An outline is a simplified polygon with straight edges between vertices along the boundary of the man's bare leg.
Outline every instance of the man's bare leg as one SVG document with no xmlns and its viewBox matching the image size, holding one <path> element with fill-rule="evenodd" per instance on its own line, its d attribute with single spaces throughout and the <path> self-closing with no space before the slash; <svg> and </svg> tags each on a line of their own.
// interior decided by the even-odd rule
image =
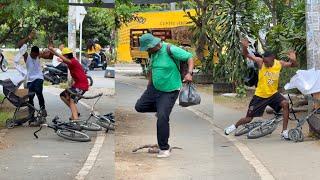
<svg viewBox="0 0 320 180">
<path fill-rule="evenodd" d="M 76 120 L 78 120 L 79 116 L 78 118 L 78 113 L 77 108 L 75 103 L 71 98 L 69 102 L 70 103 L 70 107 L 72 115 L 71 119 Z"/>
<path fill-rule="evenodd" d="M 69 100 L 70 101 L 69 99 L 71 98 L 67 98 L 63 96 L 60 96 L 61 99 L 69 108 L 70 106 Z"/>
<path fill-rule="evenodd" d="M 241 118 L 235 125 L 233 124 L 230 126 L 224 129 L 225 134 L 228 135 L 234 131 L 241 125 L 248 123 L 252 121 L 253 117 L 243 117 L 245 118 Z"/>
<path fill-rule="evenodd" d="M 289 104 L 287 100 L 283 100 L 280 105 L 281 105 L 281 106 L 283 110 L 283 127 L 282 132 L 285 130 L 287 130 L 289 117 Z"/>
<path fill-rule="evenodd" d="M 235 125 L 236 129 L 237 128 L 241 125 L 249 123 L 252 121 L 253 117 L 243 117 L 245 118 L 241 118 Z"/>
</svg>

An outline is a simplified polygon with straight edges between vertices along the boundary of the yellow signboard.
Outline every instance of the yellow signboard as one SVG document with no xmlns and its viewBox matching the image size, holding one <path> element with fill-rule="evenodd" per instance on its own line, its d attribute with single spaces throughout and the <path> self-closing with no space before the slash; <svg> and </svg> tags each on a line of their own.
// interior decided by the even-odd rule
<svg viewBox="0 0 320 180">
<path fill-rule="evenodd" d="M 190 23 L 191 21 L 183 10 L 177 11 L 167 11 L 149 12 L 145 12 L 135 14 L 138 18 L 137 20 L 130 23 L 121 27 L 118 32 L 117 58 L 118 62 L 131 62 L 132 58 L 130 54 L 130 29 L 146 29 L 165 28 L 169 28 L 181 26 L 186 26 L 191 25 Z M 190 12 L 193 16 L 195 14 L 195 10 L 190 10 Z"/>
</svg>

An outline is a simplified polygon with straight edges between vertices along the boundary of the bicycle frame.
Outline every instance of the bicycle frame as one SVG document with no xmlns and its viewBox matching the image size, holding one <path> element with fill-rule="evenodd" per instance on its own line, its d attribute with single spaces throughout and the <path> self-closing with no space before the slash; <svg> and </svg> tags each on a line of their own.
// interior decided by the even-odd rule
<svg viewBox="0 0 320 180">
<path fill-rule="evenodd" d="M 35 138 L 39 139 L 38 138 L 38 137 L 37 133 L 41 131 L 43 127 L 47 127 L 53 129 L 55 132 L 60 129 L 62 130 L 64 129 L 75 130 L 70 128 L 65 127 L 61 127 L 64 126 L 69 125 L 69 122 L 64 122 L 56 121 L 59 119 L 56 117 L 52 120 L 53 124 L 54 125 L 46 124 L 41 124 L 39 129 L 36 131 L 34 133 Z"/>
<path fill-rule="evenodd" d="M 87 123 L 91 118 L 91 117 L 95 117 L 96 119 L 100 119 L 100 116 L 95 113 L 95 106 L 101 98 L 102 96 L 102 95 L 98 97 L 96 101 L 95 101 L 91 107 L 90 114 L 88 118 L 85 122 Z"/>
</svg>

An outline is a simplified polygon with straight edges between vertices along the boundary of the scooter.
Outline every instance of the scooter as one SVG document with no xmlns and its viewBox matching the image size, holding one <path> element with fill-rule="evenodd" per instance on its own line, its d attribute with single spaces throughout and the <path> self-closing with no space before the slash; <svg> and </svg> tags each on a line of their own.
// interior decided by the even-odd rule
<svg viewBox="0 0 320 180">
<path fill-rule="evenodd" d="M 102 68 L 102 70 L 105 70 L 107 67 L 107 60 L 106 56 L 104 52 L 104 50 L 101 50 L 99 54 L 97 54 L 89 55 L 89 60 L 90 64 L 88 65 L 89 69 L 90 70 L 94 70 L 96 68 Z M 100 64 L 96 63 L 100 61 Z"/>
<path fill-rule="evenodd" d="M 51 64 L 46 64 L 43 70 L 44 79 L 50 82 L 54 85 L 55 84 L 61 84 L 59 83 L 67 82 L 68 74 L 67 68 L 66 71 L 63 71 L 55 67 Z M 87 75 L 87 78 L 90 86 L 94 85 L 93 84 L 93 80 L 91 76 Z"/>
<path fill-rule="evenodd" d="M 8 69 L 8 63 L 3 54 L 3 50 L 1 48 L 0 51 L 0 69 L 4 72 L 6 72 Z"/>
</svg>

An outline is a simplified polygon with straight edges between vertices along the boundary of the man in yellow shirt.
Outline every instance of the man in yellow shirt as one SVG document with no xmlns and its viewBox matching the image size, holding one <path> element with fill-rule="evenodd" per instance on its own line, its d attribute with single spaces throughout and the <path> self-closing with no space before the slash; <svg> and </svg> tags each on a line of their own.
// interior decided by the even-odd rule
<svg viewBox="0 0 320 180">
<path fill-rule="evenodd" d="M 283 108 L 283 128 L 281 133 L 281 137 L 288 140 L 288 132 L 287 128 L 289 116 L 289 104 L 287 100 L 278 92 L 278 88 L 280 72 L 282 68 L 293 67 L 297 67 L 296 55 L 294 51 L 288 52 L 289 62 L 276 60 L 274 54 L 270 52 L 265 52 L 262 58 L 254 56 L 256 55 L 249 54 L 247 49 L 249 44 L 248 40 L 242 40 L 243 50 L 243 55 L 253 61 L 257 63 L 259 69 L 258 80 L 258 84 L 256 89 L 255 94 L 250 102 L 246 117 L 241 118 L 237 123 L 230 126 L 225 129 L 225 134 L 228 135 L 241 125 L 251 122 L 254 117 L 259 117 L 263 115 L 265 109 L 268 105 L 272 108 L 278 113 Z"/>
</svg>

